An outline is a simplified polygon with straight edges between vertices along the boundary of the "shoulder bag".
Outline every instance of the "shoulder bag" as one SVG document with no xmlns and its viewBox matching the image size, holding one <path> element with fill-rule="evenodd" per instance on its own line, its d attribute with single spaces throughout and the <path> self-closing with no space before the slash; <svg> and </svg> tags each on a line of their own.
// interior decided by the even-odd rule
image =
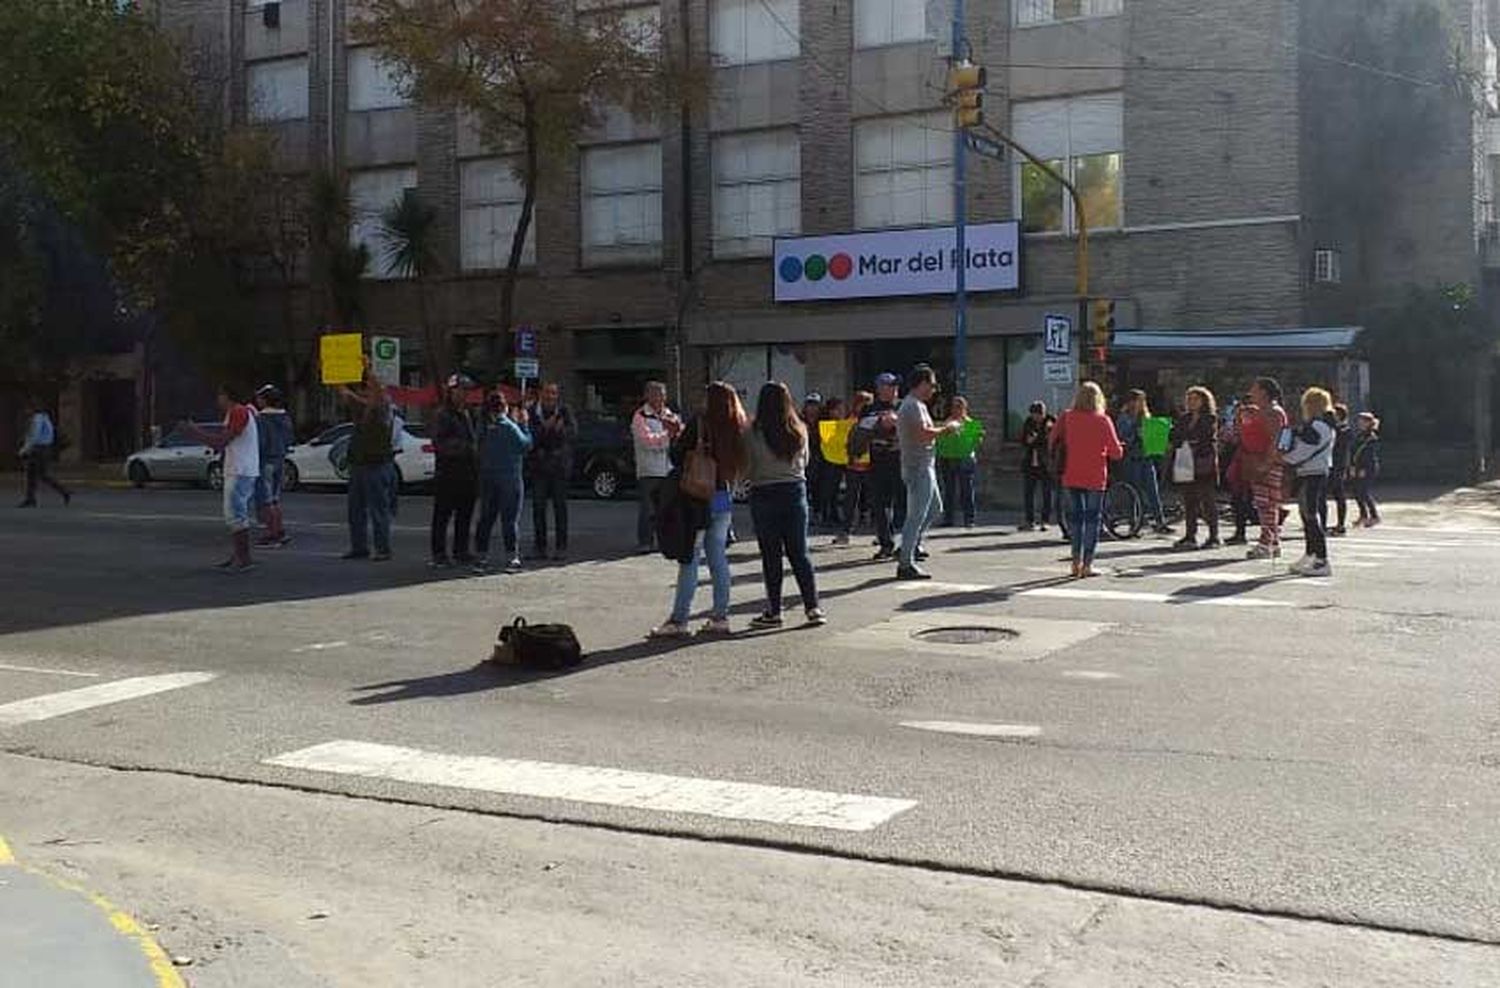
<svg viewBox="0 0 1500 988">
<path fill-rule="evenodd" d="M 679 486 L 682 494 L 700 501 L 711 501 L 717 488 L 717 464 L 708 450 L 706 439 L 707 430 L 700 421 L 696 445 L 685 456 Z"/>
</svg>

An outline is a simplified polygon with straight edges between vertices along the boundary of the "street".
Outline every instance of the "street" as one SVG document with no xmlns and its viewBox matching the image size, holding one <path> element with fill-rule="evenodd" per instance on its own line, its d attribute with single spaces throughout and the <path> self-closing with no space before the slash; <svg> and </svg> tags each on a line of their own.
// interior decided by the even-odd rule
<svg viewBox="0 0 1500 988">
<path fill-rule="evenodd" d="M 391 563 L 343 562 L 342 496 L 299 492 L 285 502 L 291 547 L 257 554 L 258 570 L 237 578 L 213 570 L 226 544 L 217 495 L 192 490 L 92 490 L 63 507 L 0 513 L 0 832 L 20 859 L 105 893 L 151 927 L 190 985 L 1480 985 L 1500 983 L 1500 612 L 1500 511 L 1485 497 L 1391 507 L 1388 525 L 1334 542 L 1331 580 L 1302 580 L 1231 550 L 1181 555 L 1164 538 L 1103 543 L 1101 579 L 1069 582 L 1057 533 L 1016 533 L 1012 516 L 932 535 L 931 583 L 897 584 L 864 537 L 814 553 L 829 626 L 750 633 L 763 593 L 748 512 L 736 524 L 734 638 L 680 643 L 642 640 L 666 615 L 675 568 L 659 556 L 632 556 L 634 502 L 574 501 L 573 561 L 484 578 L 426 568 L 426 497 L 403 497 Z M 484 662 L 500 626 L 516 618 L 572 623 L 589 655 L 581 669 L 552 675 L 501 670 Z"/>
</svg>

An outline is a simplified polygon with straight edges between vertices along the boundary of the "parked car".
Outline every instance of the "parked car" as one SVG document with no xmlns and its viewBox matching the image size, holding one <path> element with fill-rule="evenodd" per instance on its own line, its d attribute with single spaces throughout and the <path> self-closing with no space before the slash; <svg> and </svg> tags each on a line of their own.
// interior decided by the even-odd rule
<svg viewBox="0 0 1500 988">
<path fill-rule="evenodd" d="M 143 487 L 150 482 L 189 482 L 217 489 L 222 487 L 222 452 L 204 443 L 202 437 L 185 425 L 178 425 L 166 433 L 153 445 L 133 453 L 125 461 L 124 474 L 135 487 Z M 222 432 L 222 422 L 198 422 L 195 428 L 212 436 Z"/>
<path fill-rule="evenodd" d="M 574 450 L 573 485 L 587 487 L 597 498 L 610 499 L 619 496 L 635 485 L 634 449 L 628 423 L 602 418 L 580 417 Z"/>
<path fill-rule="evenodd" d="M 311 485 L 346 486 L 348 481 L 348 446 L 353 434 L 353 423 L 341 423 L 323 431 L 307 443 L 295 445 L 287 451 L 283 488 L 289 490 Z M 414 485 L 431 482 L 435 471 L 435 454 L 433 445 L 426 440 L 424 427 L 409 423 L 402 431 L 395 461 L 398 485 Z"/>
</svg>

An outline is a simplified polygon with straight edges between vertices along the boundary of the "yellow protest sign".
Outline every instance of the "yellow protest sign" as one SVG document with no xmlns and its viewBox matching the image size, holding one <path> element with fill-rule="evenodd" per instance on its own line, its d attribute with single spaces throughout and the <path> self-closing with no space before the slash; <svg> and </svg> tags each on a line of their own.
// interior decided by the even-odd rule
<svg viewBox="0 0 1500 988">
<path fill-rule="evenodd" d="M 837 466 L 846 466 L 848 462 L 848 439 L 855 422 L 850 419 L 840 419 L 838 420 L 822 420 L 818 423 L 823 456 L 826 461 Z"/>
<path fill-rule="evenodd" d="M 356 383 L 362 380 L 364 371 L 363 339 L 360 333 L 325 334 L 320 339 L 321 382 L 326 385 L 335 385 Z"/>
</svg>

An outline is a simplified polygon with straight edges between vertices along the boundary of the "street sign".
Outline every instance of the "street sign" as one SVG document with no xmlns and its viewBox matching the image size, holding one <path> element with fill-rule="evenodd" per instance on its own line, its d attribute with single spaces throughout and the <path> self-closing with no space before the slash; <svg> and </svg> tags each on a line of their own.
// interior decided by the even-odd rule
<svg viewBox="0 0 1500 988">
<path fill-rule="evenodd" d="M 334 385 L 358 383 L 362 380 L 364 367 L 363 338 L 359 333 L 324 334 L 320 338 L 319 345 L 321 380 L 324 385 Z"/>
<path fill-rule="evenodd" d="M 536 329 L 527 323 L 516 328 L 515 335 L 515 350 L 516 356 L 521 358 L 534 357 L 538 356 L 538 338 Z"/>
<path fill-rule="evenodd" d="M 1048 313 L 1044 318 L 1044 353 L 1049 356 L 1068 356 L 1071 352 L 1071 340 L 1072 320 L 1066 316 Z"/>
<path fill-rule="evenodd" d="M 513 375 L 518 379 L 536 380 L 539 376 L 540 364 L 539 360 L 533 357 L 517 357 L 513 363 Z"/>
<path fill-rule="evenodd" d="M 401 346 L 399 337 L 371 337 L 371 368 L 380 381 L 388 386 L 400 384 L 401 374 Z"/>
<path fill-rule="evenodd" d="M 1047 384 L 1064 385 L 1073 383 L 1074 365 L 1072 359 L 1059 359 L 1049 358 L 1043 362 L 1043 382 Z"/>
</svg>

